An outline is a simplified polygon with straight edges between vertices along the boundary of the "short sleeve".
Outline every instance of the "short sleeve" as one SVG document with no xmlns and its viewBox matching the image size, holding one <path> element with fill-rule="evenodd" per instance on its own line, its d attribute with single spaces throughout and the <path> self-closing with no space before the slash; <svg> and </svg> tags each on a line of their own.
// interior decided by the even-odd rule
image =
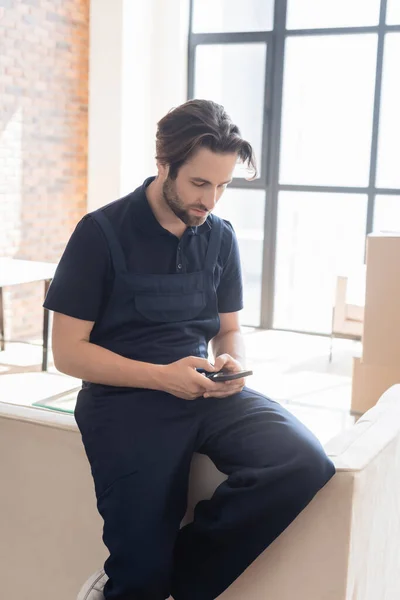
<svg viewBox="0 0 400 600">
<path fill-rule="evenodd" d="M 228 221 L 224 221 L 226 233 L 228 233 L 228 256 L 223 268 L 219 285 L 217 290 L 218 304 L 218 311 L 221 313 L 236 312 L 243 308 L 243 284 L 239 248 L 236 236 L 232 226 Z"/>
<path fill-rule="evenodd" d="M 99 228 L 90 215 L 86 215 L 78 224 L 71 236 L 61 258 L 50 286 L 43 306 L 47 309 L 80 319 L 90 321 L 96 321 L 103 303 L 107 295 L 111 273 L 111 261 L 107 243 Z"/>
</svg>

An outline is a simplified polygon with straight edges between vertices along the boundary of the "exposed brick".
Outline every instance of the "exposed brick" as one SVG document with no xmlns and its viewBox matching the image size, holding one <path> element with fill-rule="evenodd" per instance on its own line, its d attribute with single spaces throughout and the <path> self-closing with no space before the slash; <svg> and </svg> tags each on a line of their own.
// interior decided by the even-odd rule
<svg viewBox="0 0 400 600">
<path fill-rule="evenodd" d="M 28 25 L 32 25 L 36 24 L 36 20 L 35 17 L 30 14 L 23 15 L 22 22 L 28 24 Z"/>
<path fill-rule="evenodd" d="M 62 14 L 51 12 L 47 12 L 46 17 L 47 20 L 52 22 L 59 23 L 63 23 L 67 25 L 72 26 L 72 20 L 71 20 L 67 17 L 60 15 Z"/>
<path fill-rule="evenodd" d="M 2 51 L 0 62 L 0 125 L 2 136 L 0 151 L 0 255 L 35 260 L 57 262 L 74 227 L 86 211 L 88 67 L 89 0 L 0 0 L 0 6 L 10 10 L 1 11 Z M 43 284 L 31 284 L 5 289 L 6 337 L 15 339 L 40 338 L 42 325 Z"/>
<path fill-rule="evenodd" d="M 14 6 L 15 2 L 15 0 L 0 0 L 0 7 L 3 8 L 11 8 Z"/>
<path fill-rule="evenodd" d="M 23 93 L 24 92 L 24 88 L 19 86 L 6 86 L 5 88 L 5 92 L 9 94 L 17 96 Z"/>
<path fill-rule="evenodd" d="M 72 49 L 72 48 L 71 44 L 62 41 L 58 41 L 57 43 L 56 41 L 56 48 L 62 50 L 66 50 L 71 51 Z"/>
</svg>

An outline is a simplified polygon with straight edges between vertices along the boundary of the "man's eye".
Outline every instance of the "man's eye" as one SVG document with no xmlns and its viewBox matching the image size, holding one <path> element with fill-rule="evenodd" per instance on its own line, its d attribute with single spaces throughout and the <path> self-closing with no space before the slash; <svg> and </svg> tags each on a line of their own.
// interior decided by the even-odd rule
<svg viewBox="0 0 400 600">
<path fill-rule="evenodd" d="M 195 185 L 196 187 L 200 187 L 204 186 L 204 183 L 200 183 L 192 182 L 194 186 Z"/>
</svg>

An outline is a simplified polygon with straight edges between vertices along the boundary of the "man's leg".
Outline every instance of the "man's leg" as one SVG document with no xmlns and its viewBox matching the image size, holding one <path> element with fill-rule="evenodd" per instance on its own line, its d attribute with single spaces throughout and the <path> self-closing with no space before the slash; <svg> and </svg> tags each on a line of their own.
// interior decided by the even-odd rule
<svg viewBox="0 0 400 600">
<path fill-rule="evenodd" d="M 108 578 L 103 591 L 106 600 L 163 600 L 169 597 L 173 558 L 173 550 L 180 524 L 186 510 L 187 493 L 189 470 L 197 433 L 197 428 L 191 404 L 163 393 L 147 391 L 121 394 L 105 397 L 90 397 L 84 390 L 79 397 L 75 413 L 94 478 L 98 509 L 104 520 L 103 541 L 111 554 L 103 566 Z"/>
<path fill-rule="evenodd" d="M 200 433 L 201 443 L 197 451 L 208 455 L 220 471 L 228 474 L 228 479 L 219 486 L 211 499 L 199 502 L 195 509 L 194 521 L 181 529 L 176 543 L 172 594 L 175 600 L 212 600 L 222 593 L 295 518 L 334 474 L 334 466 L 313 434 L 281 405 L 247 388 L 242 393 L 223 399 L 198 400 L 203 417 Z"/>
</svg>

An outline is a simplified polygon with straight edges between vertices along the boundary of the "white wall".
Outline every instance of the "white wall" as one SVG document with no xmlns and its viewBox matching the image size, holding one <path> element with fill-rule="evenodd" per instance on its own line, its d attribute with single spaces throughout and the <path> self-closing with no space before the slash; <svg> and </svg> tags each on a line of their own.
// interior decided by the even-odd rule
<svg viewBox="0 0 400 600">
<path fill-rule="evenodd" d="M 88 184 L 88 211 L 93 210 L 129 192 L 142 182 L 146 177 L 155 173 L 155 135 L 157 121 L 173 107 L 185 101 L 187 96 L 187 45 L 189 6 L 189 0 L 99 0 L 91 0 L 90 48 Z"/>
</svg>

